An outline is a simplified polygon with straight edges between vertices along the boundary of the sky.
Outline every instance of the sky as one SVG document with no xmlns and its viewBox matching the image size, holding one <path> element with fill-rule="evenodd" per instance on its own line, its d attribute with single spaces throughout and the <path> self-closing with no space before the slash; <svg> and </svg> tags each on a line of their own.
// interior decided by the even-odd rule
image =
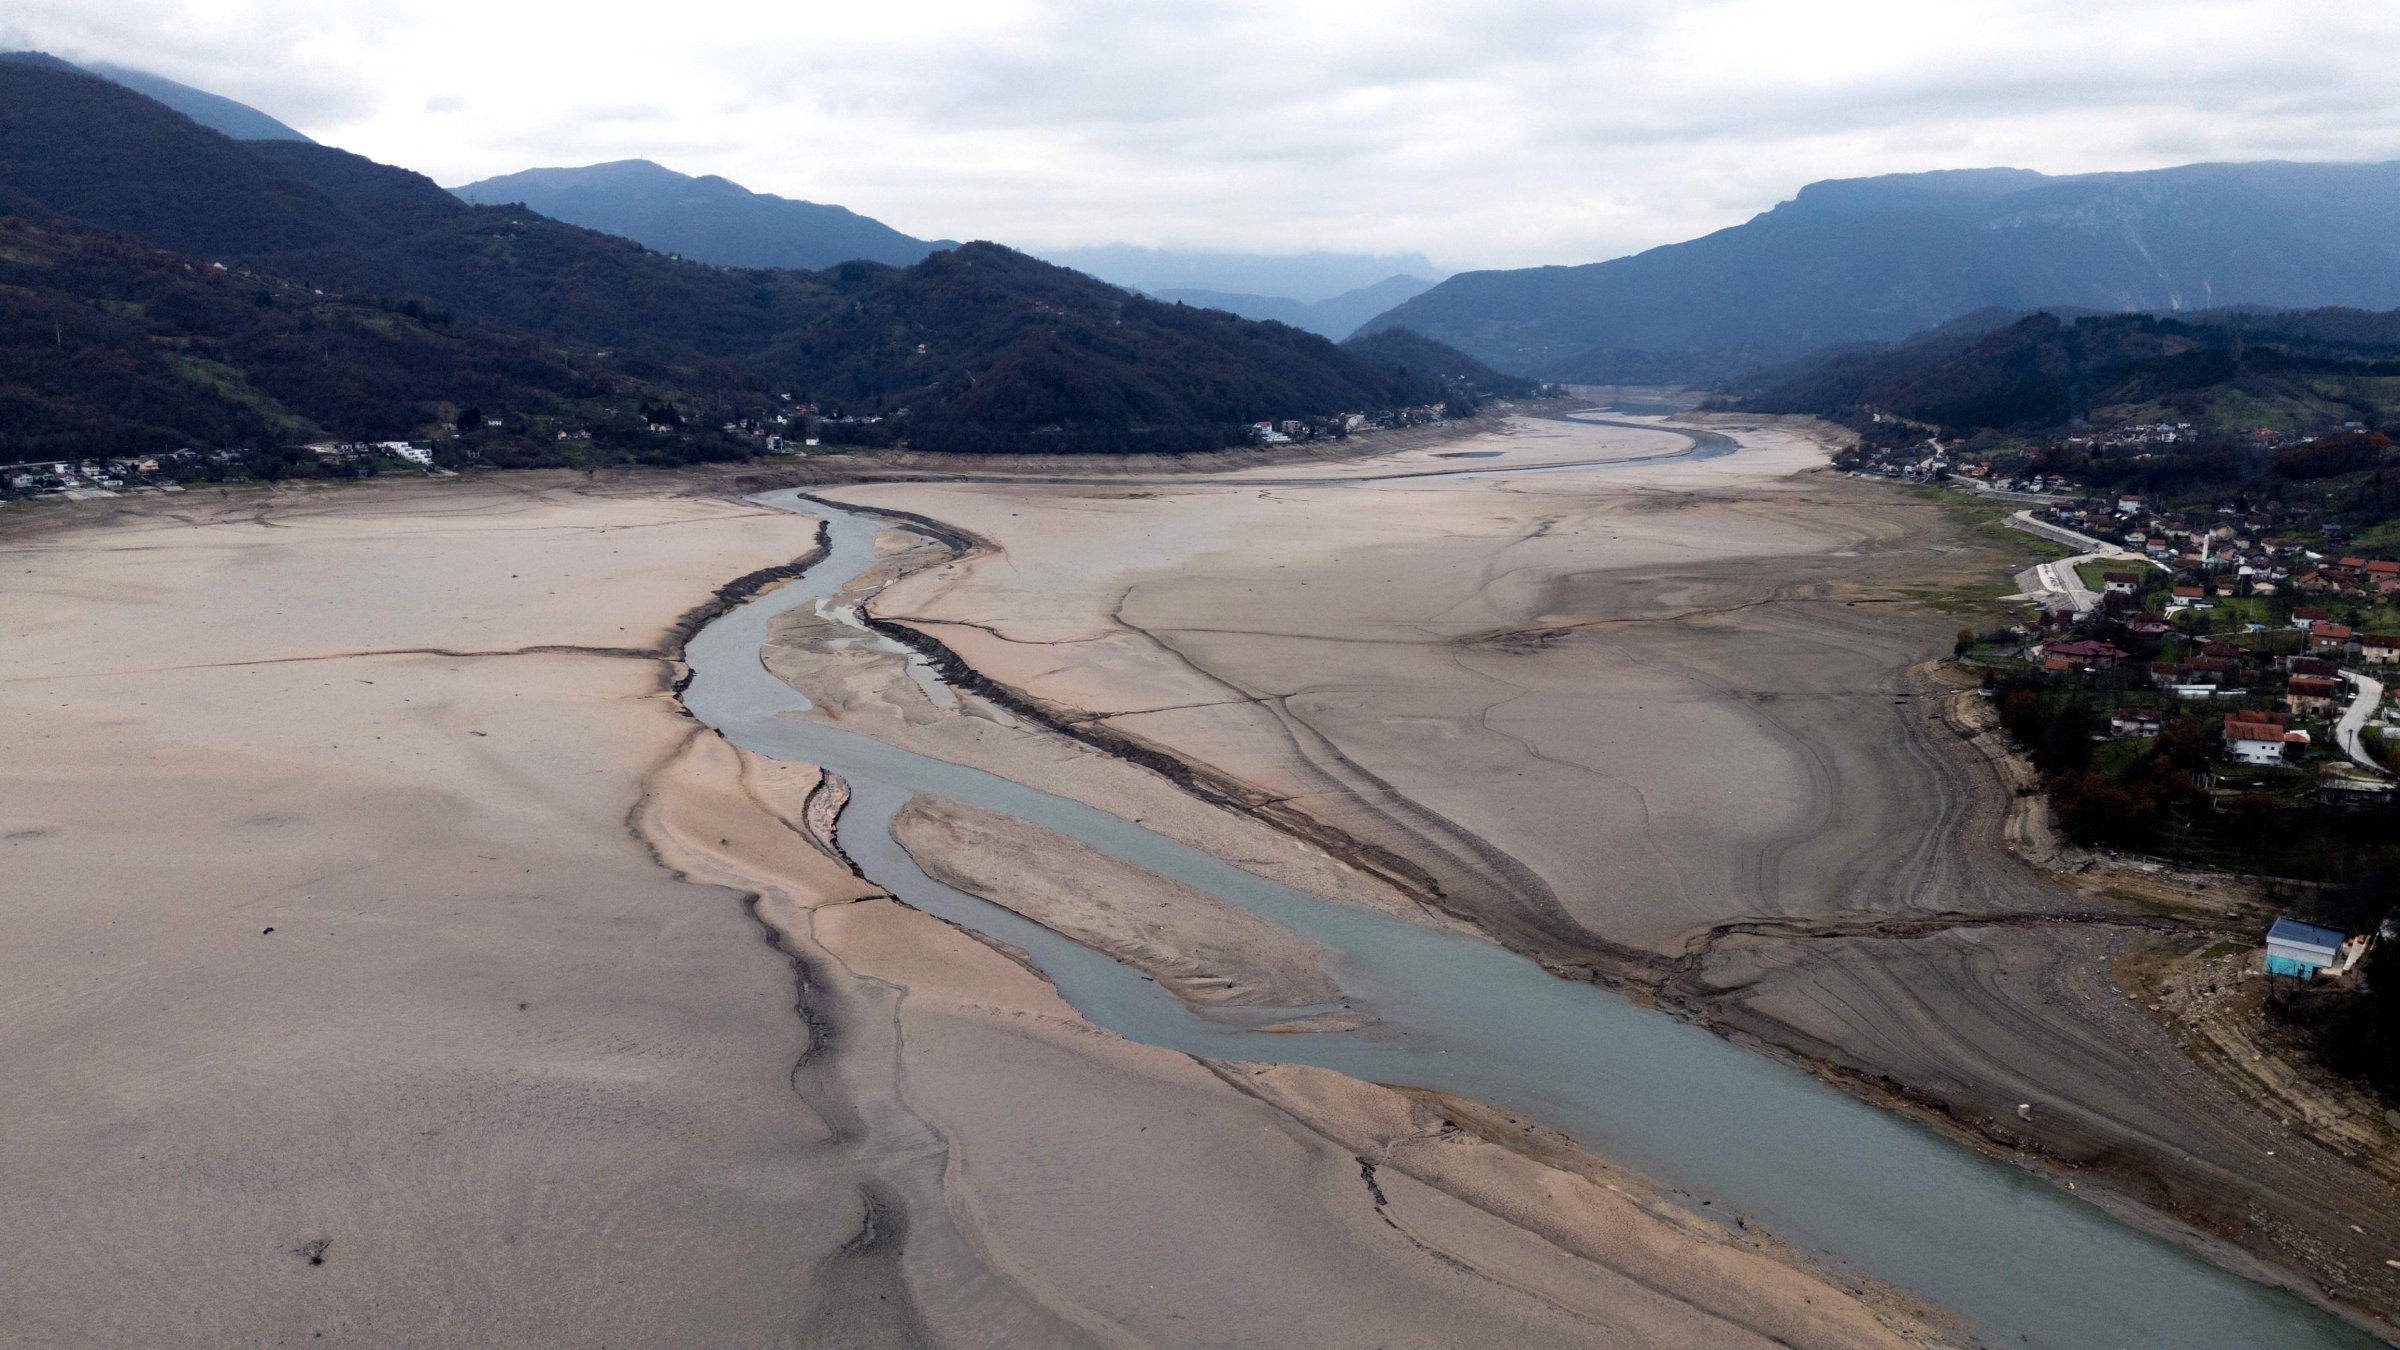
<svg viewBox="0 0 2400 1350">
<path fill-rule="evenodd" d="M 1032 249 L 1111 242 L 1279 253 L 1315 249 L 1424 253 L 1448 270 L 1597 261 L 1739 223 L 1816 179 L 1995 164 L 2071 173 L 2230 159 L 2400 159 L 2400 6 L 2385 0 L 1909 0 L 1494 0 L 1441 4 L 1312 0 L 885 0 L 879 4 L 466 0 L 8 0 L 0 44 L 143 68 L 257 106 L 317 139 L 456 184 L 517 169 L 640 157 L 793 197 L 844 204 L 921 237 L 990 238 Z"/>
</svg>

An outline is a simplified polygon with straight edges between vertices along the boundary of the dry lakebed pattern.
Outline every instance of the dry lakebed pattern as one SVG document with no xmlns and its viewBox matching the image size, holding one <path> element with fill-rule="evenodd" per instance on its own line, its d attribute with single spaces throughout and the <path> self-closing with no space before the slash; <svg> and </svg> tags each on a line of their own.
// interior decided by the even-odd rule
<svg viewBox="0 0 2400 1350">
<path fill-rule="evenodd" d="M 1951 724 L 1959 686 L 1937 666 L 1954 626 L 1908 594 L 1972 572 L 1980 545 L 1938 505 L 1832 475 L 1807 425 L 1514 415 L 1465 440 L 1365 446 L 1350 460 L 812 464 L 809 484 L 537 475 L 96 504 L 20 517 L 0 535 L 0 1057 L 0 1345 L 2226 1346 L 2374 1344 L 2400 1300 L 2400 1235 L 2389 1190 L 2217 1084 L 2112 985 L 2110 966 L 2158 917 L 2058 883 L 2008 849 L 2009 791 Z"/>
</svg>

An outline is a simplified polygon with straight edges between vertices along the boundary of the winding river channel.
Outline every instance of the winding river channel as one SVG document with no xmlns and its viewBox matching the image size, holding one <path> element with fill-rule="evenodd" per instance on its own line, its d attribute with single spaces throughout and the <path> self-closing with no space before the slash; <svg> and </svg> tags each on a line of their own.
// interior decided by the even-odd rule
<svg viewBox="0 0 2400 1350">
<path fill-rule="evenodd" d="M 828 519 L 831 553 L 808 574 L 724 614 L 691 639 L 686 707 L 740 748 L 773 758 L 821 765 L 848 778 L 855 794 L 841 824 L 844 847 L 870 877 L 910 904 L 1024 949 L 1085 1018 L 1128 1038 L 1208 1058 L 1310 1064 L 1374 1082 L 1428 1086 L 1507 1107 L 1688 1195 L 1720 1219 L 1739 1214 L 1828 1262 L 1892 1285 L 1961 1317 L 1991 1345 L 2071 1347 L 2373 1346 L 2372 1338 L 2288 1295 L 2225 1272 L 2026 1173 L 1847 1096 L 1796 1069 L 1593 986 L 1560 979 L 1498 946 L 1302 894 L 1096 808 L 837 729 L 762 664 L 761 650 L 775 616 L 832 596 L 874 561 L 875 517 L 775 493 L 759 501 Z M 1196 1016 L 1148 978 L 1000 908 L 933 882 L 891 838 L 891 816 L 915 793 L 932 794 L 1022 819 L 1221 898 L 1318 941 L 1337 954 L 1332 970 L 1354 1006 L 1372 1019 L 1362 1030 L 1299 1035 L 1256 1032 Z"/>
</svg>

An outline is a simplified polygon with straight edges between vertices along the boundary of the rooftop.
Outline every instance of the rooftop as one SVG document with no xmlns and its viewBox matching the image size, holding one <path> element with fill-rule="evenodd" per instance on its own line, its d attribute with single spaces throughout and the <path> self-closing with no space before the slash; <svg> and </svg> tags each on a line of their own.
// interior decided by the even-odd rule
<svg viewBox="0 0 2400 1350">
<path fill-rule="evenodd" d="M 2287 917 L 2278 917 L 2267 932 L 2268 940 L 2335 951 L 2346 941 L 2347 935 L 2341 930 L 2300 921 Z"/>
</svg>

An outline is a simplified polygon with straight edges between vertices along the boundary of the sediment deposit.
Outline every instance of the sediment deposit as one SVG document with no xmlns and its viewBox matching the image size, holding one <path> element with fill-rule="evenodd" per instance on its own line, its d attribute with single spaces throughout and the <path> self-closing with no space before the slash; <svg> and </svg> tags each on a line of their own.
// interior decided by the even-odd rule
<svg viewBox="0 0 2400 1350">
<path fill-rule="evenodd" d="M 1955 625 L 1909 599 L 1973 575 L 1979 545 L 1934 503 L 1820 472 L 1824 451 L 1797 427 L 1731 423 L 1742 454 L 1667 460 L 1674 432 L 1524 419 L 1478 439 L 1354 466 L 1255 467 L 1205 479 L 893 484 L 830 489 L 832 499 L 931 517 L 979 542 L 963 554 L 906 571 L 867 608 L 948 651 L 1041 719 L 1105 749 L 1178 761 L 1221 799 L 1375 873 L 1395 889 L 1578 977 L 1605 980 L 1795 1055 L 1832 1079 L 2011 1157 L 2036 1157 L 2238 1268 L 2258 1257 L 2310 1275 L 2335 1298 L 2383 1311 L 2400 1305 L 2400 1216 L 2381 1187 L 2215 1085 L 2112 984 L 2111 959 L 2155 931 L 2155 914 L 2053 885 L 2003 848 L 2007 793 L 1942 713 L 1954 687 L 1933 672 Z"/>
<path fill-rule="evenodd" d="M 10 650 L 0 658 L 0 1054 L 12 1084 L 0 1105 L 0 1340 L 25 1344 L 764 1344 L 1899 1345 L 1907 1311 L 1825 1277 L 1764 1239 L 1698 1220 L 1599 1159 L 1477 1111 L 1311 1071 L 1207 1064 L 1097 1031 L 1008 953 L 890 900 L 828 845 L 839 790 L 811 768 L 749 757 L 684 717 L 674 698 L 676 622 L 732 577 L 766 583 L 816 542 L 806 519 L 632 485 L 517 475 L 480 482 L 184 498 L 56 519 L 0 538 Z M 1046 738 L 1039 773 L 1347 902 L 1405 911 L 1414 904 L 1307 842 L 1200 804 L 1141 770 Z M 905 661 L 863 648 L 826 655 L 856 668 L 852 723 L 904 726 Z M 993 756 L 1028 731 L 990 712 L 924 717 L 914 735 Z"/>
</svg>

